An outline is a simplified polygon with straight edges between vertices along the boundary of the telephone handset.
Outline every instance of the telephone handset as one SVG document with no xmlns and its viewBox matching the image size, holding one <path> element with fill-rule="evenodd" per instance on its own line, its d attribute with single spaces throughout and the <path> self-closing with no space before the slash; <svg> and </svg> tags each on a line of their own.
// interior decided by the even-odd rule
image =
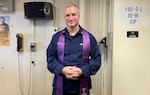
<svg viewBox="0 0 150 95">
<path fill-rule="evenodd" d="M 23 34 L 19 33 L 17 35 L 16 33 L 17 43 L 17 51 L 19 52 L 23 52 Z"/>
</svg>

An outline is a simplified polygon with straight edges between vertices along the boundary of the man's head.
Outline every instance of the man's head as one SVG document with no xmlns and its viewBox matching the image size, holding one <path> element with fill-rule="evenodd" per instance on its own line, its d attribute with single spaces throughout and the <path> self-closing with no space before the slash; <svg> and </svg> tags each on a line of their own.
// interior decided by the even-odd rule
<svg viewBox="0 0 150 95">
<path fill-rule="evenodd" d="M 4 23 L 5 19 L 4 17 L 1 17 L 0 20 L 1 23 Z"/>
<path fill-rule="evenodd" d="M 80 17 L 79 10 L 78 6 L 74 3 L 69 3 L 64 9 L 64 19 L 66 23 L 67 27 L 75 27 L 79 25 L 79 19 Z"/>
</svg>

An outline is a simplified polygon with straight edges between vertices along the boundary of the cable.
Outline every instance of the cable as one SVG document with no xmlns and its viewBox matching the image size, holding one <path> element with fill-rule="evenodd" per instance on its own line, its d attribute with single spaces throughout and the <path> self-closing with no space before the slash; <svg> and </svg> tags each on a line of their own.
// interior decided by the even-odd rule
<svg viewBox="0 0 150 95">
<path fill-rule="evenodd" d="M 30 50 L 30 64 L 29 77 L 29 82 L 28 91 L 28 95 L 30 95 L 31 88 L 32 80 L 32 68 L 30 67 L 32 67 L 31 64 L 31 63 L 34 64 L 34 61 L 32 61 L 32 54 Z M 34 36 L 35 32 L 35 20 L 32 20 L 32 37 L 34 42 L 35 38 L 35 34 Z M 34 3 L 34 0 L 33 1 Z M 31 48 L 31 47 L 30 46 L 30 48 Z"/>
<path fill-rule="evenodd" d="M 31 64 L 30 64 L 29 76 L 29 80 L 28 84 L 29 82 L 28 91 L 28 95 L 30 95 L 31 82 Z M 30 53 L 30 61 L 31 59 L 31 51 Z"/>
<path fill-rule="evenodd" d="M 30 51 L 30 65 L 29 75 L 29 79 L 28 84 L 29 82 L 28 90 L 28 94 L 26 95 L 30 95 L 31 88 L 31 84 L 32 78 L 31 80 L 32 76 L 32 67 L 31 69 L 32 66 L 31 65 L 34 64 L 34 61 L 31 61 L 32 59 L 32 55 Z M 19 67 L 21 67 L 20 63 L 19 52 L 18 53 L 18 69 L 19 79 L 19 83 L 20 95 L 24 95 L 23 92 L 21 78 L 21 68 Z M 31 63 L 32 63 L 33 64 L 31 64 Z"/>
<path fill-rule="evenodd" d="M 20 62 L 19 58 L 20 60 L 19 55 L 19 51 L 18 54 L 18 70 L 19 78 L 19 82 L 20 94 L 23 95 L 22 85 L 21 80 L 21 75 L 20 66 Z"/>
<path fill-rule="evenodd" d="M 29 77 L 29 82 L 28 91 L 28 95 L 30 95 L 31 88 L 32 80 L 32 67 L 31 69 L 32 66 L 31 65 L 34 64 L 34 61 L 32 61 L 32 52 L 30 50 L 30 64 Z M 33 64 L 31 64 L 31 63 L 32 63 Z"/>
<path fill-rule="evenodd" d="M 30 64 L 29 77 L 29 82 L 28 91 L 28 95 L 30 95 L 31 88 L 32 80 L 32 64 L 35 65 L 35 63 L 32 59 L 32 52 L 30 50 Z"/>
</svg>

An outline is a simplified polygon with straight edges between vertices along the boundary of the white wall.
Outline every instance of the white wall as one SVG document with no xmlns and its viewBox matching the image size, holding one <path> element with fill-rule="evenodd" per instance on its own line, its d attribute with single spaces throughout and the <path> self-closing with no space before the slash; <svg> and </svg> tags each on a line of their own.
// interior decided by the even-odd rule
<svg viewBox="0 0 150 95">
<path fill-rule="evenodd" d="M 150 6 L 150 0 L 114 0 L 114 12 L 113 33 L 113 65 L 112 76 L 113 74 L 112 83 L 112 95 L 150 95 L 150 90 L 149 92 L 150 86 L 150 71 L 149 67 L 150 67 L 149 61 L 150 57 L 150 47 L 149 43 L 150 37 L 150 12 L 149 14 Z M 125 6 L 129 7 L 133 6 L 135 8 L 136 6 L 138 7 L 142 7 L 142 12 L 137 12 L 139 13 L 139 17 L 137 18 L 137 22 L 134 24 L 129 24 L 130 20 L 130 18 L 128 18 L 128 14 L 124 11 Z M 139 33 L 139 37 L 135 38 L 127 38 L 127 31 L 138 31 Z M 133 13 L 135 13 L 135 9 L 134 11 Z M 135 18 L 134 16 L 133 19 Z"/>
<path fill-rule="evenodd" d="M 1 13 L 1 16 L 10 16 L 10 46 L 6 47 L 7 46 L 1 46 L 0 49 L 0 60 L 1 58 L 0 65 L 0 90 L 1 88 L 0 94 L 3 95 L 21 95 L 20 93 L 20 88 L 19 81 L 21 84 L 21 90 L 23 94 L 22 95 L 27 95 L 29 90 L 28 90 L 30 83 L 30 66 L 31 68 L 31 89 L 30 91 L 31 95 L 47 95 L 47 90 L 49 90 L 46 85 L 52 85 L 48 82 L 47 84 L 47 81 L 51 81 L 52 80 L 47 80 L 47 76 L 46 59 L 46 50 L 48 42 L 50 39 L 52 35 L 51 34 L 53 31 L 53 20 L 39 20 L 35 21 L 35 25 L 34 26 L 33 21 L 25 19 L 24 18 L 23 3 L 27 1 L 27 0 L 19 0 L 15 0 L 15 10 L 14 12 L 6 13 Z M 22 33 L 24 37 L 24 52 L 19 54 L 16 50 L 16 43 L 17 45 L 16 38 L 16 34 L 18 33 Z M 30 50 L 29 43 L 34 40 L 37 44 L 37 52 L 33 53 L 30 54 Z M 31 64 L 30 62 L 31 60 L 35 61 L 35 65 Z M 52 0 L 46 0 L 48 1 L 52 3 L 53 3 Z M 20 71 L 20 81 L 19 78 L 19 69 Z M 19 55 L 19 59 L 18 61 L 18 57 Z M 31 1 L 32 0 L 28 0 L 29 1 Z M 20 68 L 19 66 L 20 63 Z"/>
</svg>

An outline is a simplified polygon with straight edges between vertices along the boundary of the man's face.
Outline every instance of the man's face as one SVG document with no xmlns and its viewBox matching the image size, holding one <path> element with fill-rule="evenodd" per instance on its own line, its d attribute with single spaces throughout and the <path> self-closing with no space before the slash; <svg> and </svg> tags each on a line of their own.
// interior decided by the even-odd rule
<svg viewBox="0 0 150 95">
<path fill-rule="evenodd" d="M 64 19 L 66 23 L 67 26 L 70 27 L 74 27 L 78 25 L 79 23 L 79 16 L 80 18 L 78 10 L 76 7 L 72 6 L 67 8 L 64 10 Z"/>
<path fill-rule="evenodd" d="M 1 25 L 4 21 L 4 19 L 2 18 L 0 18 L 0 23 Z"/>
</svg>

